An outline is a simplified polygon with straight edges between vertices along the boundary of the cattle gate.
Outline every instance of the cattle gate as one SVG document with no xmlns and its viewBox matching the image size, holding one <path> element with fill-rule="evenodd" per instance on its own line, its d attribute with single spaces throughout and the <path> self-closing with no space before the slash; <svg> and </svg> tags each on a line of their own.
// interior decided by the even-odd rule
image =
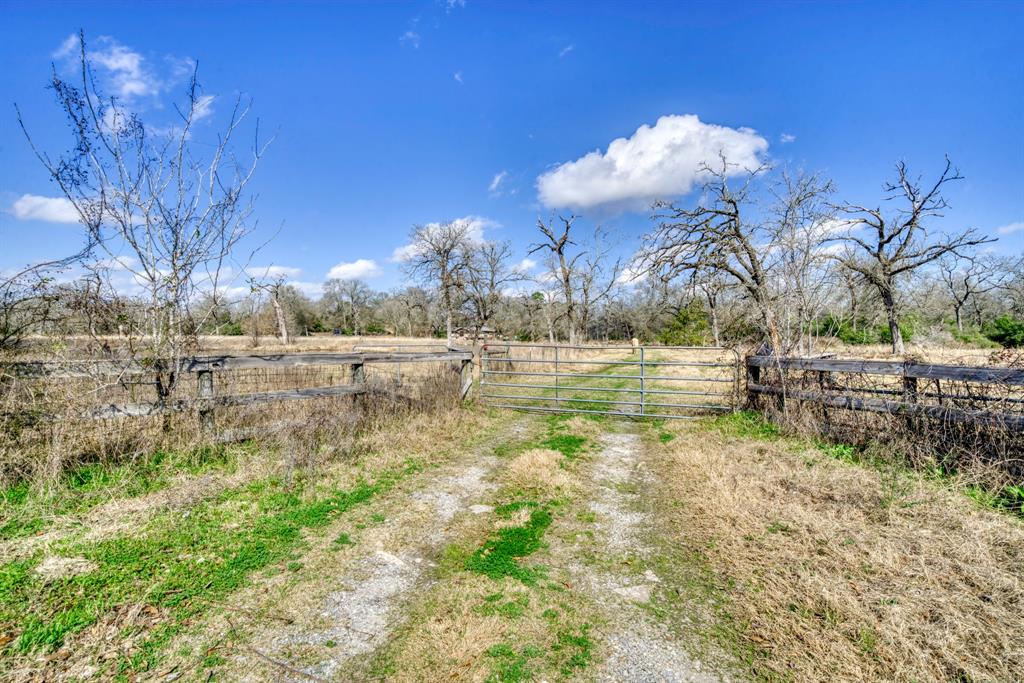
<svg viewBox="0 0 1024 683">
<path fill-rule="evenodd" d="M 738 407 L 742 364 L 737 351 L 720 347 L 555 345 L 518 343 L 487 343 L 481 349 L 480 396 L 490 406 L 531 411 L 681 419 L 690 419 L 708 414 L 734 411 Z"/>
</svg>

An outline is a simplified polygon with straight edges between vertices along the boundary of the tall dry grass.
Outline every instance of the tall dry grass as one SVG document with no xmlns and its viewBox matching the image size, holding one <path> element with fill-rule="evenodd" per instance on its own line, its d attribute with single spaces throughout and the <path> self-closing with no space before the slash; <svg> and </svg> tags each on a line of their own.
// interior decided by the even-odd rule
<svg viewBox="0 0 1024 683">
<path fill-rule="evenodd" d="M 801 449 L 784 440 L 771 442 L 682 429 L 656 460 L 661 482 L 657 494 L 667 522 L 692 557 L 702 557 L 726 597 L 725 608 L 748 651 L 755 653 L 749 663 L 756 679 L 786 681 L 1019 681 L 1024 671 L 1024 525 L 1011 516 L 977 508 L 968 499 L 903 470 L 887 472 L 843 464 L 813 449 Z"/>
</svg>

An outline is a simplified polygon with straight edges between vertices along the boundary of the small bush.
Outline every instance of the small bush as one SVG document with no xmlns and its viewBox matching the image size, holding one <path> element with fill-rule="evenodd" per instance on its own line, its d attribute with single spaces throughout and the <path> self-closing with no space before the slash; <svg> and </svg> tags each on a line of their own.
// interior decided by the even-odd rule
<svg viewBox="0 0 1024 683">
<path fill-rule="evenodd" d="M 1018 319 L 1008 315 L 1003 315 L 983 327 L 983 333 L 989 339 L 1007 348 L 1018 348 L 1024 346 L 1024 320 Z"/>
</svg>

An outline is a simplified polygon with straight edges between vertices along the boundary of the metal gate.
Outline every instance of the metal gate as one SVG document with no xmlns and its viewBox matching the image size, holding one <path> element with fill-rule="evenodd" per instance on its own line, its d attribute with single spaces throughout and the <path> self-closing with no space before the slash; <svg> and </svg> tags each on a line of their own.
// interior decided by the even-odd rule
<svg viewBox="0 0 1024 683">
<path fill-rule="evenodd" d="M 718 347 L 643 346 L 582 346 L 506 343 L 487 343 L 481 350 L 481 396 L 487 404 L 497 407 L 535 411 L 684 419 L 691 419 L 705 414 L 736 411 L 739 396 L 740 356 L 735 350 Z"/>
</svg>

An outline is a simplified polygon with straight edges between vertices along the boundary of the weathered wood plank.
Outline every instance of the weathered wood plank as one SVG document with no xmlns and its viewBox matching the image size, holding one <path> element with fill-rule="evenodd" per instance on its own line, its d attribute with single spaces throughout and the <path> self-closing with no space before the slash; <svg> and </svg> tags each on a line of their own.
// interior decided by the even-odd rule
<svg viewBox="0 0 1024 683">
<path fill-rule="evenodd" d="M 788 399 L 811 401 L 830 407 L 861 411 L 919 416 L 948 422 L 961 423 L 985 424 L 1017 430 L 1024 430 L 1024 416 L 984 411 L 967 411 L 945 406 L 866 398 L 840 394 L 830 394 L 792 389 L 783 391 L 781 387 L 759 384 L 748 384 L 748 391 L 755 394 L 783 396 Z"/>
<path fill-rule="evenodd" d="M 345 365 L 375 363 L 430 362 L 459 361 L 473 358 L 471 352 L 448 351 L 444 352 L 413 352 L 409 353 L 395 352 L 328 353 L 285 354 L 254 356 L 216 356 L 191 358 L 185 363 L 183 370 L 190 372 L 198 372 L 202 370 L 231 370 L 282 367 L 294 367 L 324 365 Z"/>
<path fill-rule="evenodd" d="M 472 360 L 472 351 L 450 350 L 441 352 L 382 352 L 308 353 L 239 356 L 207 356 L 188 358 L 181 360 L 181 371 L 195 373 L 208 371 L 324 365 L 344 365 L 366 363 L 438 362 Z M 86 378 L 90 377 L 138 375 L 153 371 L 152 367 L 135 360 L 82 360 L 78 361 L 37 361 L 0 363 L 0 370 L 24 378 L 50 377 L 55 378 Z"/>
<path fill-rule="evenodd" d="M 921 379 L 933 379 L 997 384 L 1024 385 L 1024 368 L 974 367 L 894 361 L 843 359 L 777 357 L 765 356 L 751 356 L 747 358 L 747 367 L 776 368 L 799 370 L 899 376 Z"/>
<path fill-rule="evenodd" d="M 220 407 L 240 406 L 281 401 L 302 400 L 353 395 L 365 392 L 365 387 L 354 385 L 340 385 L 336 386 L 308 388 L 247 394 L 217 396 L 210 398 L 175 400 L 162 405 L 158 403 L 112 404 L 92 409 L 80 415 L 85 419 L 112 419 L 124 417 L 148 417 L 168 413 L 181 412 L 194 407 L 206 410 L 213 406 Z M 62 415 L 46 414 L 32 416 L 32 421 L 51 421 L 65 419 Z"/>
</svg>

